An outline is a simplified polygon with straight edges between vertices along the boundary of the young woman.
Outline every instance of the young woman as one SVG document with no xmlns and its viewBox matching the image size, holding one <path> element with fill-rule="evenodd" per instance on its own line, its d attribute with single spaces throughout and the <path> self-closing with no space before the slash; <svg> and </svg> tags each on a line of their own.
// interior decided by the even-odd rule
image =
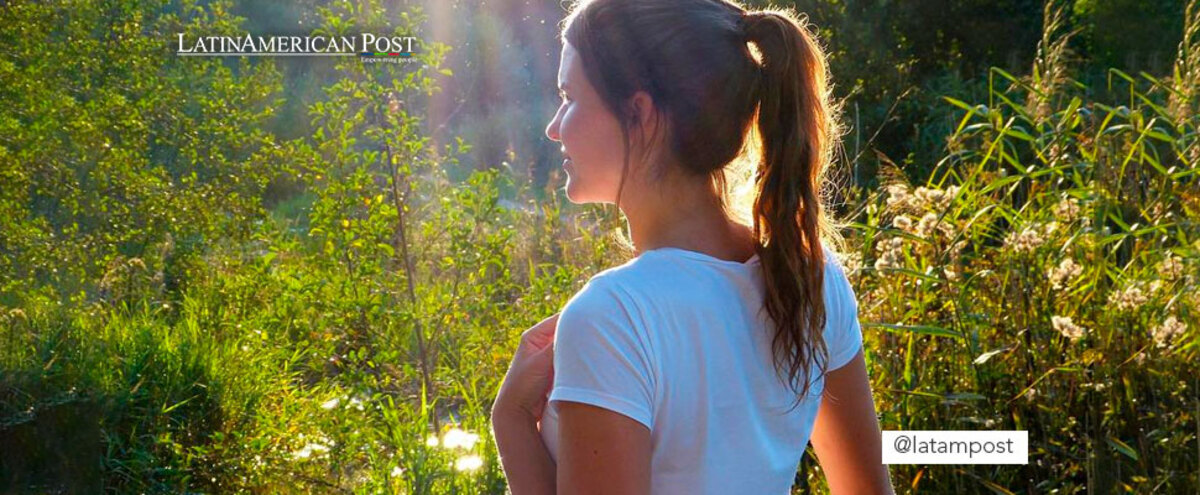
<svg viewBox="0 0 1200 495">
<path fill-rule="evenodd" d="M 881 462 L 881 439 L 863 359 L 855 296 L 825 237 L 832 235 L 821 202 L 822 178 L 838 128 L 828 93 L 825 58 L 809 30 L 789 11 L 752 11 L 723 0 L 586 0 L 575 5 L 566 20 L 558 79 L 563 101 L 545 133 L 563 146 L 567 197 L 574 203 L 615 203 L 625 216 L 636 257 L 593 276 L 560 312 L 526 331 L 492 409 L 493 428 L 504 471 L 513 494 L 584 493 L 643 494 L 788 494 L 810 436 L 833 493 L 892 493 L 887 471 Z M 753 156 L 755 194 L 750 222 L 738 222 L 725 172 L 742 156 Z"/>
</svg>

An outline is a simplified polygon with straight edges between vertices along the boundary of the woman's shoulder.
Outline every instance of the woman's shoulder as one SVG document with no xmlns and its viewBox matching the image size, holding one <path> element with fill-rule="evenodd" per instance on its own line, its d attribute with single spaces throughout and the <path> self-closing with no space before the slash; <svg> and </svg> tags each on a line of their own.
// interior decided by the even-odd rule
<svg viewBox="0 0 1200 495">
<path fill-rule="evenodd" d="M 605 313 L 612 315 L 620 315 L 628 319 L 637 312 L 633 309 L 644 306 L 667 274 L 666 269 L 650 257 L 639 256 L 621 264 L 603 270 L 591 276 L 587 281 L 569 300 L 563 310 L 564 314 L 570 312 L 583 316 Z"/>
<path fill-rule="evenodd" d="M 627 293 L 615 280 L 615 273 L 601 272 L 590 278 L 565 304 L 562 308 L 558 323 L 561 332 L 598 332 L 611 337 L 619 335 L 630 338 L 639 332 L 637 321 L 633 316 L 638 313 L 631 308 L 636 306 Z"/>
<path fill-rule="evenodd" d="M 619 265 L 607 268 L 591 276 L 580 292 L 591 291 L 594 295 L 611 293 L 624 297 L 632 297 L 638 293 L 638 288 L 646 285 L 650 285 L 668 274 L 670 268 L 663 265 L 660 260 L 652 256 L 641 255 L 631 259 Z"/>
</svg>

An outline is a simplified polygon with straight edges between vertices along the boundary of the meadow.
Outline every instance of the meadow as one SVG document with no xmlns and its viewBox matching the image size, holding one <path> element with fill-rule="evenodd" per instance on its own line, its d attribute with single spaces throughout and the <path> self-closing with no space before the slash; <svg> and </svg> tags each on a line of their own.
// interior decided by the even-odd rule
<svg viewBox="0 0 1200 495">
<path fill-rule="evenodd" d="M 284 107 L 285 74 L 272 64 L 165 56 L 163 39 L 145 33 L 236 33 L 241 23 L 228 2 L 10 2 L 0 8 L 0 40 L 11 49 L 0 66 L 0 401 L 0 491 L 7 493 L 505 493 L 488 421 L 490 406 L 522 331 L 557 310 L 592 274 L 629 258 L 618 234 L 625 224 L 613 208 L 570 205 L 554 172 L 541 184 L 514 170 L 518 155 L 490 167 L 461 167 L 473 144 L 463 138 L 433 141 L 417 102 L 436 94 L 448 47 L 432 44 L 415 65 L 337 62 L 334 79 L 302 113 L 308 128 L 300 137 L 282 137 L 267 125 Z M 868 365 L 883 429 L 1028 430 L 1031 462 L 1021 466 L 892 465 L 896 493 L 1194 493 L 1200 489 L 1200 32 L 1200 2 L 1191 0 L 1184 11 L 1182 39 L 1167 76 L 1111 68 L 1084 82 L 1071 64 L 1069 8 L 1047 1 L 1033 63 L 1019 72 L 991 66 L 983 83 L 933 99 L 943 117 L 925 130 L 927 164 L 889 156 L 859 141 L 841 154 L 829 201 L 842 224 L 842 255 L 858 298 Z M 410 33 L 425 20 L 419 9 L 388 10 L 373 2 L 333 2 L 318 9 L 318 31 L 334 35 L 360 29 Z M 793 493 L 825 493 L 816 457 L 804 457 Z M 78 52 L 107 53 L 68 64 L 41 54 L 66 38 Z"/>
</svg>

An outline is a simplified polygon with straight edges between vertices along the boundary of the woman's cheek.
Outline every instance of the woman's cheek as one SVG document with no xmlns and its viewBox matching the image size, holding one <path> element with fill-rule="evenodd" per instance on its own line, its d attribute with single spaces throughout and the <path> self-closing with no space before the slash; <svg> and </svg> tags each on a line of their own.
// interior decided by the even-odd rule
<svg viewBox="0 0 1200 495">
<path fill-rule="evenodd" d="M 573 153 L 574 144 L 574 134 L 577 117 L 577 112 L 569 105 L 563 110 L 563 114 L 560 131 L 563 141 L 568 153 Z"/>
</svg>

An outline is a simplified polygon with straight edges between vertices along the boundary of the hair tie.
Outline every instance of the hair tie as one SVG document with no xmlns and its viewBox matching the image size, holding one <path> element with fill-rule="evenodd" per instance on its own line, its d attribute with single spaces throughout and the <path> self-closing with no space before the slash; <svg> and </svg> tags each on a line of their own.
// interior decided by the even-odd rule
<svg viewBox="0 0 1200 495">
<path fill-rule="evenodd" d="M 743 39 L 747 42 L 753 41 L 751 35 L 750 25 L 753 20 L 751 17 L 754 13 L 747 11 L 742 11 L 738 20 L 738 27 L 742 35 Z"/>
</svg>

